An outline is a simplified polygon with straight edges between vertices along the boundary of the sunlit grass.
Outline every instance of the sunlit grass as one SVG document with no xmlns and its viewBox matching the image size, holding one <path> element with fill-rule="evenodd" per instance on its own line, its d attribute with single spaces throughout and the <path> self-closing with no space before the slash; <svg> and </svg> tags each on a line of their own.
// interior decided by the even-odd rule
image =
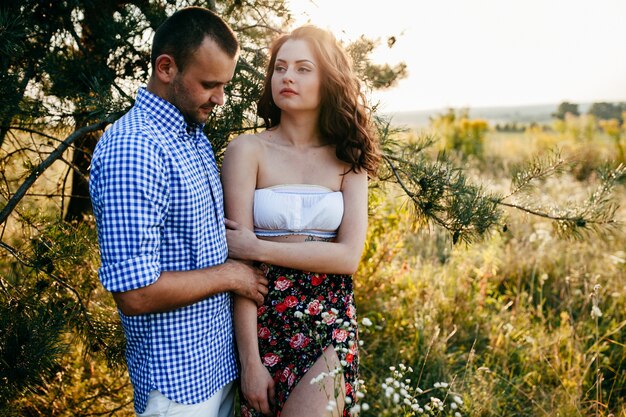
<svg viewBox="0 0 626 417">
<path fill-rule="evenodd" d="M 618 227 L 603 235 L 591 234 L 580 240 L 560 238 L 547 220 L 512 211 L 506 212 L 507 231 L 496 230 L 480 242 L 467 246 L 453 246 L 447 236 L 438 230 L 413 229 L 409 211 L 402 199 L 394 196 L 373 201 L 375 215 L 371 216 L 369 250 L 357 278 L 357 301 L 360 314 L 373 318 L 376 330 L 365 332 L 363 366 L 371 411 L 363 415 L 420 415 L 408 406 L 398 413 L 397 404 L 385 397 L 388 367 L 400 363 L 419 371 L 411 383 L 423 390 L 441 381 L 448 382 L 451 392 L 463 399 L 463 403 L 430 412 L 435 415 L 579 416 L 626 416 L 624 367 L 626 332 L 626 234 Z M 484 160 L 469 168 L 478 180 L 503 193 L 508 186 L 507 178 L 499 177 L 508 167 L 558 143 L 564 148 L 564 157 L 578 157 L 570 153 L 587 147 L 570 140 L 545 138 L 529 146 L 523 134 L 493 136 L 487 141 Z M 576 165 L 572 170 L 542 183 L 539 198 L 569 204 L 583 201 L 587 192 L 594 187 L 594 175 L 587 175 L 582 182 L 576 179 Z M 606 143 L 600 141 L 590 163 L 596 166 L 603 157 L 611 155 Z M 622 223 L 626 218 L 624 187 L 617 191 L 622 207 L 617 214 Z"/>
<path fill-rule="evenodd" d="M 372 189 L 368 237 L 360 269 L 354 276 L 361 347 L 361 376 L 365 383 L 359 407 L 362 416 L 405 416 L 424 415 L 447 416 L 626 416 L 626 235 L 621 225 L 604 234 L 589 234 L 580 239 L 562 239 L 548 220 L 509 210 L 505 211 L 506 230 L 494 229 L 483 240 L 470 245 L 454 245 L 444 230 L 412 222 L 411 209 L 399 188 L 390 185 L 383 189 Z M 472 179 L 499 193 L 506 194 L 511 186 L 508 174 L 512 167 L 537 154 L 557 148 L 574 161 L 564 173 L 537 184 L 541 191 L 525 197 L 533 202 L 578 204 L 598 183 L 593 170 L 612 157 L 611 142 L 599 136 L 592 142 L 581 142 L 553 132 L 533 131 L 525 133 L 487 133 L 482 157 L 464 160 L 464 167 Z M 33 415 L 132 415 L 131 392 L 126 372 L 111 368 L 97 352 L 86 348 L 76 334 L 66 336 L 72 347 L 59 366 L 59 370 L 42 391 L 29 392 L 15 404 Z M 45 243 L 46 256 L 55 256 L 55 273 L 79 289 L 97 325 L 110 326 L 116 313 L 111 299 L 96 281 L 97 247 L 92 223 L 72 231 L 72 225 L 56 226 L 39 212 L 44 202 L 49 214 L 57 214 L 61 203 L 53 198 L 28 197 L 20 207 L 21 219 L 12 219 L 15 246 L 36 258 L 34 242 Z M 27 272 L 3 252 L 1 272 L 8 274 Z M 617 193 L 621 207 L 616 214 L 619 221 L 626 221 L 626 193 L 622 184 Z M 56 192 L 59 182 L 52 177 L 48 185 L 37 183 L 35 189 Z M 123 337 L 119 332 L 104 331 L 111 339 Z M 56 175 L 64 173 L 61 165 Z"/>
</svg>

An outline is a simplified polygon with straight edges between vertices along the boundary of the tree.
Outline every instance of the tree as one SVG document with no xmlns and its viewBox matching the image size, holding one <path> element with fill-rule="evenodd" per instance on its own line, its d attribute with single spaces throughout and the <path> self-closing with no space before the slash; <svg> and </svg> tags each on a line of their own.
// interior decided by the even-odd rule
<svg viewBox="0 0 626 417">
<path fill-rule="evenodd" d="M 624 111 L 626 113 L 626 103 L 595 102 L 591 106 L 588 111 L 588 114 L 593 115 L 598 120 L 608 120 L 613 119 L 617 120 L 621 124 L 623 121 L 622 116 Z"/>
<path fill-rule="evenodd" d="M 552 114 L 552 117 L 563 121 L 568 113 L 574 116 L 580 116 L 578 104 L 573 103 L 567 102 L 561 102 L 558 107 L 555 113 Z"/>
</svg>

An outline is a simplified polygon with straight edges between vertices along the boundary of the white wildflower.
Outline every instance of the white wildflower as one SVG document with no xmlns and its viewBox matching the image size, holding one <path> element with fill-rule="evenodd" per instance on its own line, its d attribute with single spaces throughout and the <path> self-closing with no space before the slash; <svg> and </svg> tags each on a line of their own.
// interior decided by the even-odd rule
<svg viewBox="0 0 626 417">
<path fill-rule="evenodd" d="M 602 317 L 602 312 L 598 306 L 597 305 L 593 305 L 591 312 L 592 319 L 593 318 L 597 318 Z"/>
</svg>

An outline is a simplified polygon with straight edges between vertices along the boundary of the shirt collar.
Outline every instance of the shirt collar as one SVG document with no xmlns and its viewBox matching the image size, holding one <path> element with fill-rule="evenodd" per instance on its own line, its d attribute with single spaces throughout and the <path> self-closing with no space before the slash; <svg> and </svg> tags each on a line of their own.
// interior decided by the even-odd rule
<svg viewBox="0 0 626 417">
<path fill-rule="evenodd" d="M 179 110 L 172 104 L 166 100 L 150 92 L 146 88 L 141 87 L 138 92 L 135 105 L 144 110 L 151 116 L 156 125 L 170 131 L 178 133 L 181 137 L 190 138 L 196 138 L 199 134 L 203 132 L 204 124 L 198 123 L 188 124 Z"/>
</svg>

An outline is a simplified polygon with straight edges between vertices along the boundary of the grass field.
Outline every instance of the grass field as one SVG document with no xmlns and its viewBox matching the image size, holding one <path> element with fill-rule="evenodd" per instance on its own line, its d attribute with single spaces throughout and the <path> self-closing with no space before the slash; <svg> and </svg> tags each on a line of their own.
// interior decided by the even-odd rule
<svg viewBox="0 0 626 417">
<path fill-rule="evenodd" d="M 562 238 L 549 220 L 512 209 L 503 211 L 507 229 L 493 229 L 483 240 L 469 245 L 452 245 L 449 234 L 435 227 L 414 224 L 410 206 L 398 188 L 388 184 L 384 190 L 372 190 L 369 232 L 363 260 L 355 279 L 361 338 L 361 370 L 366 392 L 361 402 L 362 416 L 614 416 L 626 417 L 626 236 L 622 224 L 601 233 L 591 233 L 578 239 Z M 465 160 L 464 166 L 471 179 L 505 195 L 510 187 L 509 173 L 514 165 L 558 147 L 563 157 L 573 160 L 569 169 L 540 183 L 534 193 L 525 196 L 526 201 L 572 205 L 580 203 L 599 183 L 594 168 L 614 157 L 611 142 L 600 136 L 591 141 L 582 141 L 552 132 L 540 130 L 514 134 L 487 132 L 482 158 Z M 87 347 L 83 338 L 70 331 L 63 337 L 69 349 L 53 376 L 39 389 L 28 392 L 13 405 L 23 416 L 132 415 L 132 394 L 124 366 L 112 366 L 101 352 Z M 97 277 L 98 255 L 94 227 L 89 221 L 83 226 L 45 226 L 59 209 L 59 200 L 49 199 L 48 215 L 32 213 L 30 225 L 12 229 L 16 236 L 10 241 L 25 251 L 31 238 L 49 239 L 52 253 L 64 258 L 57 263 L 57 273 L 81 289 L 93 317 L 108 317 L 97 322 L 106 327 L 112 344 L 122 338 L 111 297 L 99 287 Z M 619 221 L 626 221 L 626 195 L 623 182 L 615 194 L 620 207 L 615 215 Z M 0 259 L 1 269 L 8 275 L 12 259 L 3 252 Z M 42 203 L 26 200 L 22 209 L 27 212 Z M 51 180 L 53 190 L 59 182 Z"/>
<path fill-rule="evenodd" d="M 432 396 L 445 404 L 435 415 L 503 416 L 626 416 L 626 377 L 625 373 L 626 311 L 626 238 L 622 225 L 605 234 L 591 234 L 581 239 L 560 239 L 549 220 L 512 210 L 504 212 L 508 231 L 496 230 L 479 243 L 454 246 L 441 230 L 425 228 L 413 229 L 409 210 L 401 197 L 392 194 L 377 202 L 377 214 L 371 218 L 368 253 L 357 281 L 360 312 L 374 322 L 375 328 L 365 332 L 363 373 L 369 386 L 370 416 L 419 415 L 426 404 L 434 410 Z M 564 158 L 572 160 L 571 170 L 542 183 L 535 194 L 525 197 L 532 201 L 558 202 L 561 206 L 580 203 L 597 184 L 592 168 L 613 155 L 609 142 L 601 138 L 589 143 L 581 143 L 546 132 L 508 134 L 491 132 L 486 136 L 484 158 L 466 167 L 477 181 L 502 194 L 511 186 L 506 177 L 511 165 L 558 146 Z M 411 367 L 409 390 L 393 398 L 403 387 L 390 390 L 382 381 L 398 372 L 400 364 Z M 626 195 L 622 186 L 616 194 L 621 207 L 616 216 L 623 222 L 626 217 Z M 450 400 L 456 397 L 462 398 L 462 404 Z"/>
</svg>

